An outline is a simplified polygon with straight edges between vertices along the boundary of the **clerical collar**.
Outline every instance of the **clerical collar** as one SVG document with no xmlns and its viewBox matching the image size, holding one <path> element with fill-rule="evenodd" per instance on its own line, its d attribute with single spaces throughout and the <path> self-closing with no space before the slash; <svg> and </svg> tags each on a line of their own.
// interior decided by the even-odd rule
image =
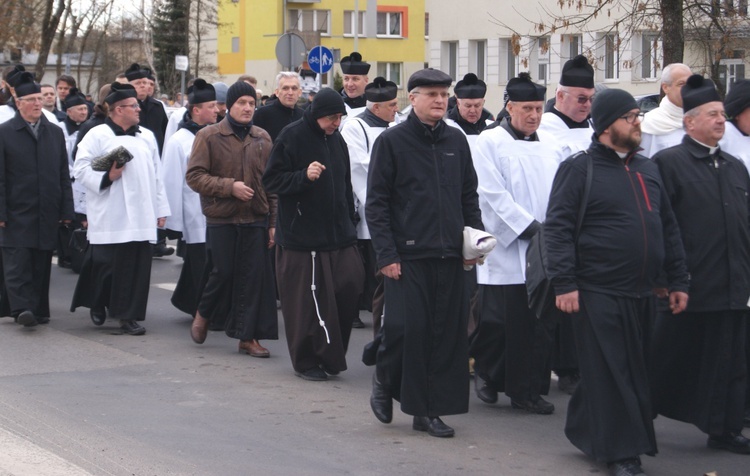
<svg viewBox="0 0 750 476">
<path fill-rule="evenodd" d="M 519 140 L 531 142 L 539 140 L 536 131 L 529 136 L 527 136 L 523 133 L 515 128 L 511 125 L 511 121 L 507 118 L 503 118 L 499 125 L 502 128 L 508 132 L 515 140 Z"/>
<path fill-rule="evenodd" d="M 76 122 L 72 120 L 69 116 L 66 116 L 64 121 L 66 129 L 69 135 L 70 135 L 79 130 L 81 125 L 81 123 Z"/>
<path fill-rule="evenodd" d="M 365 123 L 371 127 L 388 127 L 389 123 L 376 115 L 370 110 L 366 109 L 363 113 L 356 117 L 361 118 Z"/>
<path fill-rule="evenodd" d="M 187 110 L 184 115 L 182 120 L 178 123 L 178 129 L 186 129 L 194 135 L 200 130 L 209 124 L 200 125 L 194 122 L 190 114 Z"/>
<path fill-rule="evenodd" d="M 345 103 L 351 108 L 354 109 L 366 106 L 366 99 L 364 95 L 352 98 L 346 95 L 346 93 L 342 91 L 341 93 Z"/>
<path fill-rule="evenodd" d="M 126 135 L 135 137 L 136 133 L 140 133 L 140 129 L 138 125 L 135 125 L 126 130 L 125 130 L 120 126 L 115 123 L 109 117 L 105 119 L 105 124 L 107 124 L 115 134 L 117 136 L 122 136 Z"/>
<path fill-rule="evenodd" d="M 719 148 L 719 146 L 712 146 L 714 147 L 705 144 L 699 141 L 692 137 L 691 138 L 692 140 L 703 147 L 708 149 L 709 150 L 709 154 L 712 155 L 716 153 L 716 152 Z"/>
<path fill-rule="evenodd" d="M 568 128 L 572 129 L 581 128 L 589 128 L 590 126 L 588 118 L 581 122 L 577 122 L 572 119 L 561 112 L 555 107 L 554 107 L 549 111 L 561 118 Z"/>
<path fill-rule="evenodd" d="M 228 114 L 225 116 L 228 121 L 234 133 L 242 140 L 244 140 L 250 132 L 250 131 L 254 122 L 250 121 L 249 123 L 245 124 L 240 123 L 233 118 Z"/>
</svg>

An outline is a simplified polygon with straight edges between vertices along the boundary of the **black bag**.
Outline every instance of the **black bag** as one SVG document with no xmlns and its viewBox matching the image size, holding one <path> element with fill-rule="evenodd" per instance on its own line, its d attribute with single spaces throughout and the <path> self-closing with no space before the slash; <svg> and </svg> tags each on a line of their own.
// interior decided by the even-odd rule
<svg viewBox="0 0 750 476">
<path fill-rule="evenodd" d="M 71 267 L 74 272 L 79 273 L 81 272 L 84 256 L 89 244 L 87 237 L 87 230 L 83 228 L 80 228 L 73 230 L 70 240 L 70 249 Z"/>
<path fill-rule="evenodd" d="M 549 315 L 556 310 L 556 298 L 554 289 L 548 275 L 547 266 L 547 258 L 544 231 L 543 226 L 531 240 L 526 252 L 526 285 L 529 308 L 533 311 L 538 318 Z M 587 155 L 587 172 L 584 192 L 580 206 L 574 236 L 576 246 L 585 213 L 593 177 L 593 163 L 591 155 Z"/>
</svg>

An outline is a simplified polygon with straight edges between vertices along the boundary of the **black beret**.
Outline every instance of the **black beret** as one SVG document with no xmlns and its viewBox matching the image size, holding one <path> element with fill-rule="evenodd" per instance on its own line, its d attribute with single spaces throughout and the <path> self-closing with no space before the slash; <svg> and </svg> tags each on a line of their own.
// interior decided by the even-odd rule
<svg viewBox="0 0 750 476">
<path fill-rule="evenodd" d="M 110 92 L 105 99 L 105 102 L 110 105 L 125 99 L 130 98 L 137 98 L 137 94 L 135 89 L 132 85 L 128 84 L 123 84 L 118 82 L 114 82 L 111 84 L 111 88 Z"/>
<path fill-rule="evenodd" d="M 560 82 L 559 84 L 563 86 L 587 88 L 594 88 L 594 71 L 587 58 L 582 55 L 579 55 L 566 62 L 563 66 Z"/>
<path fill-rule="evenodd" d="M 208 83 L 203 79 L 197 78 L 187 92 L 188 98 L 188 103 L 192 105 L 199 104 L 207 102 L 216 101 L 216 92 L 214 86 Z"/>
<path fill-rule="evenodd" d="M 17 97 L 21 97 L 32 94 L 41 93 L 41 86 L 34 81 L 34 77 L 32 73 L 23 71 L 15 79 L 15 84 L 14 88 Z"/>
<path fill-rule="evenodd" d="M 363 61 L 360 53 L 356 52 L 352 52 L 350 55 L 345 57 L 340 60 L 340 66 L 344 74 L 351 75 L 367 75 L 371 65 Z"/>
<path fill-rule="evenodd" d="M 65 107 L 68 108 L 80 105 L 86 105 L 87 103 L 85 96 L 76 88 L 74 87 L 70 89 L 68 95 L 64 100 Z"/>
<path fill-rule="evenodd" d="M 397 86 L 394 82 L 388 81 L 382 77 L 376 77 L 372 82 L 366 85 L 365 92 L 365 96 L 366 100 L 377 103 L 388 101 L 395 99 L 397 95 Z"/>
<path fill-rule="evenodd" d="M 484 98 L 487 90 L 486 82 L 480 80 L 474 73 L 469 73 L 464 76 L 462 80 L 457 82 L 454 88 L 454 93 L 457 98 L 466 99 L 475 99 Z"/>
<path fill-rule="evenodd" d="M 631 94 L 623 90 L 617 89 L 607 89 L 597 93 L 591 107 L 591 117 L 595 133 L 598 136 L 618 119 L 631 110 L 639 108 L 635 100 Z"/>
<path fill-rule="evenodd" d="M 545 100 L 546 87 L 534 83 L 528 73 L 520 73 L 518 77 L 510 79 L 506 87 L 507 96 L 509 101 L 520 102 L 543 101 Z"/>
<path fill-rule="evenodd" d="M 313 118 L 316 119 L 330 115 L 337 114 L 346 114 L 346 108 L 342 96 L 334 90 L 330 88 L 323 88 L 315 96 L 314 102 L 312 101 L 309 111 Z"/>
<path fill-rule="evenodd" d="M 141 67 L 138 63 L 134 63 L 125 71 L 125 75 L 128 81 L 133 81 L 139 79 L 145 78 L 147 76 L 145 70 L 141 68 Z"/>
<path fill-rule="evenodd" d="M 750 80 L 740 80 L 731 85 L 731 89 L 725 99 L 725 112 L 730 118 L 734 118 L 743 112 L 746 108 L 750 107 Z"/>
<path fill-rule="evenodd" d="M 447 74 L 437 69 L 429 68 L 425 68 L 412 74 L 407 83 L 407 90 L 410 91 L 417 87 L 424 86 L 444 86 L 449 87 L 452 83 L 452 78 Z"/>
<path fill-rule="evenodd" d="M 15 85 L 20 78 L 21 73 L 26 72 L 25 68 L 22 64 L 18 64 L 7 74 L 6 81 L 11 87 L 15 88 Z"/>
<path fill-rule="evenodd" d="M 709 102 L 722 101 L 712 80 L 705 78 L 701 75 L 697 74 L 693 74 L 687 79 L 686 83 L 681 89 L 681 94 L 683 101 L 683 111 L 686 112 Z"/>
</svg>

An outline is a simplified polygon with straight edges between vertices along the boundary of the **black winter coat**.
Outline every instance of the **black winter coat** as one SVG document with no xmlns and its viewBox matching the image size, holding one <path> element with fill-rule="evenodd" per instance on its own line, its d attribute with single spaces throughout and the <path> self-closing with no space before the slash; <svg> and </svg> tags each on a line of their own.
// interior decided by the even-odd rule
<svg viewBox="0 0 750 476">
<path fill-rule="evenodd" d="M 306 251 L 328 251 L 340 249 L 356 244 L 355 215 L 348 148 L 338 130 L 328 137 L 307 110 L 301 119 L 284 128 L 275 141 L 262 181 L 267 193 L 278 194 L 278 204 L 275 240 L 277 244 L 291 250 Z M 315 160 L 327 167 L 314 183 L 307 178 L 307 166 Z"/>
<path fill-rule="evenodd" d="M 303 113 L 303 109 L 295 105 L 293 109 L 283 105 L 277 100 L 257 110 L 253 118 L 253 124 L 265 130 L 270 136 L 272 141 L 275 141 L 282 129 L 291 123 L 302 118 Z"/>
<path fill-rule="evenodd" d="M 665 186 L 682 234 L 690 277 L 690 297 L 687 311 L 704 311 L 747 310 L 747 303 L 750 296 L 750 230 L 749 226 L 750 202 L 750 178 L 743 163 L 720 149 L 712 156 L 709 150 L 686 135 L 681 144 L 661 151 L 653 157 L 662 174 Z"/>
<path fill-rule="evenodd" d="M 74 216 L 73 202 L 65 140 L 62 130 L 48 121 L 43 115 L 40 119 L 37 138 L 18 112 L 12 119 L 0 125 L 0 221 L 5 222 L 5 227 L 0 229 L 0 247 L 21 247 L 48 250 L 55 249 L 58 239 L 58 228 L 60 220 L 72 220 Z"/>
<path fill-rule="evenodd" d="M 153 133 L 157 141 L 160 156 L 162 154 L 166 130 L 168 122 L 168 117 L 161 102 L 148 96 L 144 101 L 138 101 L 140 108 L 140 120 L 139 125 L 148 129 Z"/>
<path fill-rule="evenodd" d="M 553 182 L 544 228 L 547 249 L 548 269 L 556 294 L 560 295 L 580 289 L 627 297 L 643 297 L 651 295 L 655 286 L 663 285 L 659 281 L 662 269 L 667 273 L 667 284 L 671 291 L 687 291 L 688 283 L 683 249 L 676 220 L 656 164 L 635 152 L 622 159 L 615 152 L 595 139 L 588 150 L 573 155 L 561 164 Z M 587 170 L 587 153 L 593 158 L 593 181 L 576 250 L 574 235 L 581 200 L 584 192 Z"/>
</svg>

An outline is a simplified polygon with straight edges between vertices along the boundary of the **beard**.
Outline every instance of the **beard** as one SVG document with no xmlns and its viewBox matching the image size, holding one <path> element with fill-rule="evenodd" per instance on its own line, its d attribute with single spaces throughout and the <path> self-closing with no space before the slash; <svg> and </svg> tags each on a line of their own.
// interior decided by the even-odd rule
<svg viewBox="0 0 750 476">
<path fill-rule="evenodd" d="M 640 146 L 641 139 L 640 136 L 640 126 L 632 128 L 628 134 L 621 134 L 614 128 L 610 129 L 610 138 L 613 145 L 626 149 L 630 151 L 634 150 Z M 639 134 L 635 135 L 636 130 Z"/>
</svg>

